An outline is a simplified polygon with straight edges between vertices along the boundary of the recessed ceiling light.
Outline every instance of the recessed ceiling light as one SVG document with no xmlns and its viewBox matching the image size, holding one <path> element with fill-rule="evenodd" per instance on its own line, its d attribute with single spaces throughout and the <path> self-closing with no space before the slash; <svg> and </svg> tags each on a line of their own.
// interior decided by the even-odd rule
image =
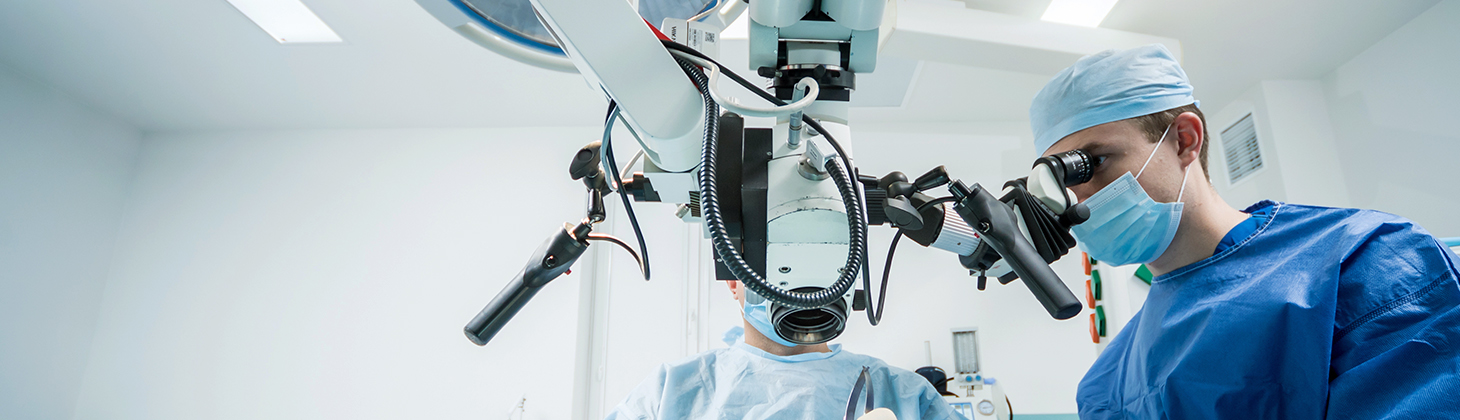
<svg viewBox="0 0 1460 420">
<path fill-rule="evenodd" d="M 280 43 L 321 43 L 342 42 L 342 39 L 305 5 L 299 0 L 227 0 L 236 8 Z"/>
<path fill-rule="evenodd" d="M 1097 27 L 1103 20 L 1118 0 L 1053 0 L 1042 17 L 1041 20 L 1089 27 Z"/>
</svg>

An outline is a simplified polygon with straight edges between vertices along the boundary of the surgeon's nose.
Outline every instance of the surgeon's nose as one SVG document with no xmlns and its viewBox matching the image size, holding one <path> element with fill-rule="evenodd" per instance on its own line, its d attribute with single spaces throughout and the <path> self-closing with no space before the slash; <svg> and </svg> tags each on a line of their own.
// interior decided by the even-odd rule
<svg viewBox="0 0 1460 420">
<path fill-rule="evenodd" d="M 1070 190 L 1074 192 L 1078 202 L 1083 202 L 1096 193 L 1107 184 L 1108 186 L 1108 182 L 1101 183 L 1097 185 L 1093 182 L 1088 182 L 1086 183 L 1070 187 Z"/>
</svg>

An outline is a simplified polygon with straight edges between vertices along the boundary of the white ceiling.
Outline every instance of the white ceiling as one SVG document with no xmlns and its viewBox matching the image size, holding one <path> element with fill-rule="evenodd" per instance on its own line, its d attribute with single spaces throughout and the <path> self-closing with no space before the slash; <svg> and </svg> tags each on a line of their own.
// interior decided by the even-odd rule
<svg viewBox="0 0 1460 420">
<path fill-rule="evenodd" d="M 1316 79 L 1328 73 L 1434 5 L 1439 0 L 1223 0 L 1217 1 L 1121 0 L 1101 26 L 1108 28 L 1180 38 L 1185 53 L 1183 65 L 1196 88 L 1197 97 L 1207 103 L 1222 107 L 1259 80 L 1278 79 Z"/>
<path fill-rule="evenodd" d="M 304 0 L 347 41 L 336 45 L 279 45 L 223 0 L 0 1 L 0 63 L 32 76 L 98 108 L 151 131 L 280 128 L 347 128 L 593 125 L 600 120 L 604 101 L 576 75 L 540 70 L 497 56 L 456 35 L 410 0 Z M 1183 42 L 1184 63 L 1204 104 L 1220 106 L 1260 79 L 1315 78 L 1325 74 L 1437 2 L 1433 0 L 1227 0 L 1221 1 L 1121 0 L 1101 27 L 1176 38 Z M 915 71 L 898 71 L 916 76 L 902 107 L 854 108 L 855 120 L 872 122 L 1024 120 L 1030 99 L 1050 75 L 1027 74 L 925 62 Z M 1038 18 L 1048 0 L 967 0 L 969 7 Z"/>
<path fill-rule="evenodd" d="M 1323 76 L 1434 5 L 1439 0 L 1231 0 L 1209 1 L 1181 0 L 1119 0 L 1099 27 L 1176 38 L 1182 42 L 1184 67 L 1204 105 L 1223 106 L 1259 80 L 1278 79 L 1313 79 Z M 1051 0 L 963 0 L 966 7 L 1038 19 L 1043 14 Z"/>
<path fill-rule="evenodd" d="M 305 0 L 307 4 L 345 40 L 346 44 L 280 45 L 224 0 L 90 0 L 68 1 L 23 0 L 0 2 L 0 61 L 52 84 L 82 100 L 150 130 L 281 128 L 419 127 L 591 125 L 600 120 L 606 103 L 577 75 L 542 70 L 512 61 L 476 46 L 437 21 L 411 0 Z"/>
</svg>

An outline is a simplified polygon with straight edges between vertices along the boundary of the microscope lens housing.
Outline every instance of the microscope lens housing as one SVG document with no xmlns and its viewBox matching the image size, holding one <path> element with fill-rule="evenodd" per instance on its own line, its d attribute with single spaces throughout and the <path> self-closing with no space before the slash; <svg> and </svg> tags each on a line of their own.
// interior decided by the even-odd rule
<svg viewBox="0 0 1460 420">
<path fill-rule="evenodd" d="M 846 300 L 842 299 L 822 307 L 807 309 L 799 309 L 772 303 L 769 315 L 778 335 L 792 342 L 804 345 L 825 343 L 839 336 L 844 330 L 849 311 Z M 793 290 L 799 292 L 814 292 L 818 288 L 804 287 Z"/>
<path fill-rule="evenodd" d="M 1056 177 L 1061 179 L 1066 187 L 1082 184 L 1089 181 L 1092 177 L 1095 168 L 1099 162 L 1091 157 L 1086 151 L 1078 149 L 1043 157 L 1036 161 L 1036 165 L 1043 163 L 1047 163 L 1055 173 Z"/>
</svg>

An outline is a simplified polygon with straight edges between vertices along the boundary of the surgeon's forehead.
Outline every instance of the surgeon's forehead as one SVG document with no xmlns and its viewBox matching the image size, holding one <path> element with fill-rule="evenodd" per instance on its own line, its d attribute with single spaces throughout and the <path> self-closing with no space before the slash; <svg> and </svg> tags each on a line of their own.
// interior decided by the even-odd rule
<svg viewBox="0 0 1460 420">
<path fill-rule="evenodd" d="M 1091 127 L 1069 135 L 1057 142 L 1046 151 L 1043 155 L 1051 155 L 1077 149 L 1085 151 L 1093 155 L 1097 155 L 1114 151 L 1125 146 L 1131 141 L 1132 137 L 1129 131 L 1132 127 L 1123 125 L 1124 121 L 1118 121 Z"/>
</svg>

